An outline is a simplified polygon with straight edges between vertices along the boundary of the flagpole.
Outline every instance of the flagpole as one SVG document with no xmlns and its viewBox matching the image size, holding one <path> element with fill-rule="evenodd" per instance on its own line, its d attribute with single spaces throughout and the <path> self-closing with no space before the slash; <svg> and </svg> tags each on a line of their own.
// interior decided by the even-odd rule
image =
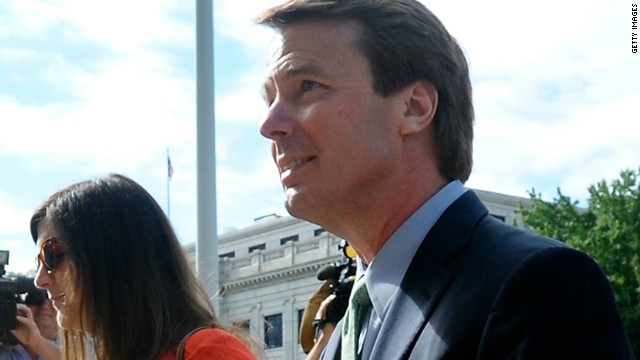
<svg viewBox="0 0 640 360">
<path fill-rule="evenodd" d="M 169 153 L 169 148 L 167 148 L 167 200 L 167 216 L 170 220 L 171 219 L 170 202 L 170 182 L 172 177 L 172 173 L 173 171 Z"/>
<path fill-rule="evenodd" d="M 211 297 L 216 311 L 218 311 L 219 298 L 218 249 L 217 225 L 216 183 L 215 154 L 215 122 L 214 99 L 214 77 L 213 0 L 196 0 L 196 44 L 197 128 L 197 187 L 198 191 L 197 214 L 198 239 L 196 245 L 196 269 L 198 277 Z"/>
</svg>

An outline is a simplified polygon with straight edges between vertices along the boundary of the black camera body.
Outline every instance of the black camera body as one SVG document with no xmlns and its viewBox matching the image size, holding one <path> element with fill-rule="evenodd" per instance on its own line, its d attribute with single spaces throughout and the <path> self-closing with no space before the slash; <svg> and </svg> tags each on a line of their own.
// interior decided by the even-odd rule
<svg viewBox="0 0 640 360">
<path fill-rule="evenodd" d="M 318 270 L 317 275 L 318 280 L 324 281 L 321 287 L 311 296 L 303 313 L 300 328 L 300 344 L 304 352 L 308 353 L 314 345 L 318 332 L 328 323 L 336 324 L 344 315 L 349 303 L 349 299 L 356 272 L 355 250 L 343 239 L 338 247 L 345 255 L 346 263 L 335 263 L 326 265 Z M 327 305 L 325 313 L 324 319 L 316 319 L 317 312 L 323 301 L 332 294 L 336 297 Z"/>
<path fill-rule="evenodd" d="M 326 266 L 320 269 L 317 274 L 318 280 L 325 280 L 329 282 L 331 291 L 335 296 L 334 300 L 326 308 L 325 318 L 326 322 L 336 324 L 344 315 L 348 306 L 350 294 L 353 286 L 356 272 L 355 253 L 347 242 L 343 240 L 338 248 L 344 253 L 347 262 L 342 264 L 334 264 Z"/>
<path fill-rule="evenodd" d="M 33 278 L 24 277 L 10 278 L 5 278 L 5 266 L 8 262 L 9 251 L 4 250 L 0 250 L 0 344 L 15 344 L 18 342 L 10 331 L 18 326 L 17 319 L 18 314 L 17 309 L 17 304 L 22 302 L 21 294 L 29 292 L 33 292 L 38 290 L 35 286 Z"/>
<path fill-rule="evenodd" d="M 344 315 L 348 306 L 350 294 L 354 283 L 355 267 L 351 262 L 349 264 L 345 264 L 333 267 L 337 277 L 323 278 L 322 274 L 318 274 L 318 280 L 329 280 L 330 282 L 331 293 L 335 295 L 334 299 L 327 307 L 325 317 L 326 322 L 337 324 Z"/>
</svg>

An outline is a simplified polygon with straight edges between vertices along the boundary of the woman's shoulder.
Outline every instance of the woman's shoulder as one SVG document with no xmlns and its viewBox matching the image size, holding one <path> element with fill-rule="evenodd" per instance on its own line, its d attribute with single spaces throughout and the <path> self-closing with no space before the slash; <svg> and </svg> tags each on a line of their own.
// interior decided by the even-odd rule
<svg viewBox="0 0 640 360">
<path fill-rule="evenodd" d="M 238 342 L 242 342 L 239 338 L 229 332 L 228 331 L 216 328 L 204 328 L 192 334 L 189 338 L 187 344 L 192 343 L 217 343 Z"/>
<path fill-rule="evenodd" d="M 185 360 L 213 359 L 217 358 L 235 360 L 254 360 L 258 359 L 256 356 L 242 340 L 234 335 L 222 329 L 210 328 L 198 331 L 190 336 L 186 343 L 184 354 Z"/>
</svg>

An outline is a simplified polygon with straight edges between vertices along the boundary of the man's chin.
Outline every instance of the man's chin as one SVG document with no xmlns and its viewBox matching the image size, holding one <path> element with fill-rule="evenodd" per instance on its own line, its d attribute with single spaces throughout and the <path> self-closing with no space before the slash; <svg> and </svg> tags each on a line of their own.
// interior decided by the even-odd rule
<svg viewBox="0 0 640 360">
<path fill-rule="evenodd" d="M 285 207 L 288 213 L 293 217 L 305 219 L 305 212 L 298 195 L 291 197 L 288 196 L 285 202 Z"/>
<path fill-rule="evenodd" d="M 296 198 L 287 198 L 287 201 L 285 203 L 285 207 L 287 211 L 291 216 L 314 223 L 318 220 L 319 213 L 318 208 L 315 204 L 302 200 L 309 200 L 301 198 L 299 194 Z"/>
</svg>

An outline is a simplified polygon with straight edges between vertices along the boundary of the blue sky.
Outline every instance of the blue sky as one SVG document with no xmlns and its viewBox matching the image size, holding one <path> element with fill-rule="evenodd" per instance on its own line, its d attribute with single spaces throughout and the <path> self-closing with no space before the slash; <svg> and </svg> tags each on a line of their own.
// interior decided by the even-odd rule
<svg viewBox="0 0 640 360">
<path fill-rule="evenodd" d="M 117 0 L 99 3 L 79 0 L 10 0 L 0 2 L 0 229 L 0 248 L 12 251 L 8 270 L 23 272 L 33 267 L 34 249 L 27 226 L 32 211 L 50 194 L 72 183 L 114 172 L 126 174 L 146 187 L 163 207 L 167 205 L 166 151 L 169 147 L 175 172 L 171 185 L 171 218 L 183 244 L 196 241 L 195 5 L 195 1 Z M 640 54 L 631 53 L 631 3 L 623 0 L 549 1 L 530 2 L 499 0 L 478 1 L 425 1 L 462 45 L 470 61 L 476 111 L 475 165 L 468 187 L 523 196 L 533 187 L 550 200 L 558 187 L 574 198 L 585 199 L 587 186 L 602 179 L 614 179 L 622 169 L 640 167 L 640 67 Z M 261 10 L 280 1 L 266 0 L 214 1 L 218 212 L 218 232 L 249 226 L 256 217 L 272 213 L 285 214 L 282 191 L 268 149 L 268 142 L 258 134 L 258 125 L 267 110 L 259 94 L 272 31 L 250 22 Z"/>
</svg>

